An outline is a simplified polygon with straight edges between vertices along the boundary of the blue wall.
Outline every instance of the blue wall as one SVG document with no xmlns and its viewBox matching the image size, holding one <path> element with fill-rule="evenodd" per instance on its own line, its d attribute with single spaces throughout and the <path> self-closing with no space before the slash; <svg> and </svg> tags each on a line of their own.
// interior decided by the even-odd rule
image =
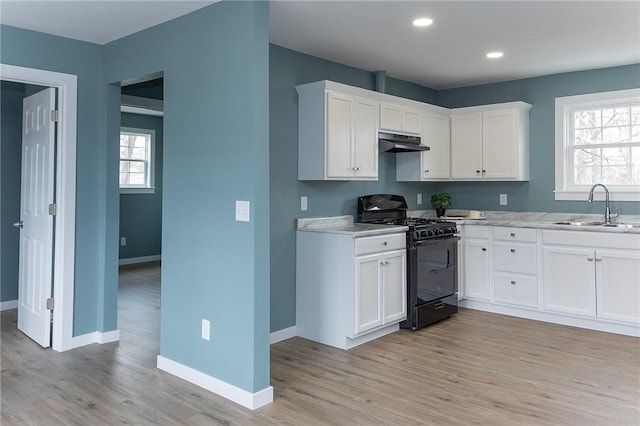
<svg viewBox="0 0 640 426">
<path fill-rule="evenodd" d="M 325 79 L 373 90 L 375 85 L 375 74 L 270 45 L 270 98 L 271 228 L 271 331 L 281 330 L 295 325 L 295 219 L 299 217 L 316 217 L 349 214 L 355 215 L 357 196 L 373 193 L 397 193 L 407 197 L 410 209 L 431 209 L 427 199 L 433 192 L 448 191 L 453 196 L 453 208 L 466 209 L 593 213 L 603 213 L 603 207 L 598 203 L 553 201 L 554 135 L 554 97 L 559 96 L 640 87 L 640 65 L 558 75 L 442 91 L 437 91 L 397 80 L 387 78 L 386 93 L 447 107 L 458 107 L 521 100 L 534 105 L 530 115 L 531 159 L 531 182 L 478 182 L 400 183 L 395 181 L 395 154 L 381 153 L 379 159 L 379 180 L 371 182 L 343 182 L 297 181 L 297 100 L 296 85 Z M 624 214 L 639 214 L 639 203 L 615 203 Z M 302 213 L 299 209 L 301 195 L 308 195 L 308 211 Z M 499 193 L 508 193 L 509 206 L 499 206 Z M 421 206 L 415 205 L 417 192 L 423 193 L 425 202 Z"/>
<path fill-rule="evenodd" d="M 448 183 L 442 187 L 452 195 L 455 208 L 473 209 L 544 212 L 565 212 L 603 214 L 604 208 L 601 203 L 589 203 L 581 201 L 554 201 L 555 97 L 626 89 L 640 87 L 640 64 L 612 68 L 566 73 L 500 83 L 446 90 L 438 92 L 438 103 L 447 107 L 459 107 L 520 100 L 530 103 L 533 107 L 530 112 L 530 181 L 519 183 L 498 183 L 484 182 L 462 183 Z M 612 208 L 619 208 L 622 214 L 640 214 L 640 202 L 612 202 Z M 508 193 L 509 206 L 499 206 L 499 193 Z"/>
<path fill-rule="evenodd" d="M 0 86 L 0 253 L 0 302 L 18 300 L 19 231 L 12 226 L 20 217 L 21 168 L 22 102 L 25 95 L 25 89 L 24 84 L 1 81 Z"/>
<path fill-rule="evenodd" d="M 267 159 L 269 154 L 268 2 L 222 2 L 105 45 L 104 83 L 109 84 L 159 72 L 164 74 L 164 134 L 161 326 L 161 355 L 249 391 L 257 391 L 269 387 L 269 188 Z M 120 124 L 117 98 L 107 103 L 108 133 L 116 137 Z M 251 201 L 251 223 L 235 222 L 235 200 Z M 107 175 L 107 211 L 111 212 L 117 204 L 117 177 Z M 201 319 L 211 320 L 211 342 L 200 338 Z M 117 146 L 108 145 L 107 165 L 117 170 Z M 107 232 L 109 251 L 117 242 L 118 235 Z"/>
<path fill-rule="evenodd" d="M 162 181 L 163 175 L 162 171 L 163 153 L 163 117 L 136 114 L 124 113 L 121 116 L 121 126 L 126 127 L 155 130 L 155 192 L 151 194 L 120 194 L 119 235 L 127 238 L 127 246 L 120 246 L 118 258 L 122 259 L 161 255 L 162 215 Z"/>
</svg>

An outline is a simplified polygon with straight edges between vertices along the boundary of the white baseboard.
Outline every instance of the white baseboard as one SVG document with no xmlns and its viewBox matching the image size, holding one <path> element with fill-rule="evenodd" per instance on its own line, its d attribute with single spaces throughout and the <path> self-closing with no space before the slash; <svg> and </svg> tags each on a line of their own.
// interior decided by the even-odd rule
<svg viewBox="0 0 640 426">
<path fill-rule="evenodd" d="M 78 336 L 74 336 L 72 339 L 72 348 L 76 348 L 94 343 L 103 344 L 112 342 L 119 341 L 119 330 L 114 330 L 107 332 L 99 332 L 97 331 Z"/>
<path fill-rule="evenodd" d="M 256 393 L 252 393 L 194 369 L 159 355 L 157 358 L 157 368 L 214 393 L 252 410 L 259 408 L 273 401 L 273 388 L 270 386 Z"/>
<path fill-rule="evenodd" d="M 8 301 L 0 302 L 0 311 L 8 310 L 12 309 L 16 309 L 18 306 L 18 300 L 16 299 L 17 300 L 12 300 Z"/>
<path fill-rule="evenodd" d="M 297 329 L 296 326 L 294 326 L 287 328 L 270 333 L 270 344 L 278 343 L 278 342 L 286 340 L 293 337 L 297 337 Z"/>
<path fill-rule="evenodd" d="M 459 302 L 461 307 L 528 319 L 594 330 L 637 337 L 640 337 L 640 325 L 624 324 L 616 323 L 599 319 L 582 318 L 568 315 L 545 312 L 523 308 L 519 308 L 496 304 L 489 302 L 468 299 L 464 299 Z"/>
<path fill-rule="evenodd" d="M 160 261 L 161 259 L 161 255 L 152 255 L 150 256 L 137 257 L 129 258 L 119 259 L 119 265 L 125 265 L 143 263 L 156 261 Z"/>
</svg>

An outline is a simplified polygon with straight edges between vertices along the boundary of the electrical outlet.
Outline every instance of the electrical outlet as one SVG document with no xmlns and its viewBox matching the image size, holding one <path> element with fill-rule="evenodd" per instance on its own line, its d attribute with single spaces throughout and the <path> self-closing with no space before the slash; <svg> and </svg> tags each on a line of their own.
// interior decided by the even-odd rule
<svg viewBox="0 0 640 426">
<path fill-rule="evenodd" d="M 202 319 L 201 331 L 201 335 L 202 339 L 209 341 L 210 339 L 210 321 L 208 320 Z"/>
<path fill-rule="evenodd" d="M 307 200 L 307 196 L 301 196 L 301 202 L 300 207 L 301 211 L 307 211 L 308 207 Z"/>
<path fill-rule="evenodd" d="M 250 220 L 250 215 L 249 213 L 250 209 L 250 205 L 249 201 L 236 201 L 236 221 L 249 222 Z"/>
<path fill-rule="evenodd" d="M 120 240 L 120 245 L 122 246 L 126 246 L 127 243 L 126 238 L 127 237 L 121 237 Z"/>
<path fill-rule="evenodd" d="M 417 193 L 417 204 L 420 205 L 422 204 L 422 193 Z"/>
<path fill-rule="evenodd" d="M 506 206 L 508 203 L 507 198 L 507 194 L 500 194 L 500 205 Z"/>
</svg>

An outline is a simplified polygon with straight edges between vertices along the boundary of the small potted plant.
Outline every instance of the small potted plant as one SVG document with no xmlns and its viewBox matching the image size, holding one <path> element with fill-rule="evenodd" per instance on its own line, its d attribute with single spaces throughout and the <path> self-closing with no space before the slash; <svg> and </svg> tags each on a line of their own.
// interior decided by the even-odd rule
<svg viewBox="0 0 640 426">
<path fill-rule="evenodd" d="M 431 195 L 430 201 L 432 206 L 436 212 L 437 218 L 445 215 L 446 208 L 451 206 L 451 196 L 445 192 L 441 192 L 443 193 L 438 193 Z"/>
</svg>

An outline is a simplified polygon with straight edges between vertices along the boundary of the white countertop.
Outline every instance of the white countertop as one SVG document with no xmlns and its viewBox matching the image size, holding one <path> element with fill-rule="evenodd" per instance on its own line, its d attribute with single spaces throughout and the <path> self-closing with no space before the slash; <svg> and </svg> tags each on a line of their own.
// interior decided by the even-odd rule
<svg viewBox="0 0 640 426">
<path fill-rule="evenodd" d="M 354 238 L 369 236 L 390 234 L 397 233 L 403 233 L 408 230 L 408 226 L 383 225 L 356 223 L 353 222 L 353 216 L 349 215 L 339 216 L 313 218 L 297 219 L 297 231 L 349 234 Z"/>
<path fill-rule="evenodd" d="M 601 226 L 591 226 L 559 225 L 554 222 L 603 222 L 603 215 L 596 215 L 561 213 L 517 212 L 491 211 L 485 211 L 486 219 L 482 220 L 476 220 L 466 217 L 468 210 L 447 210 L 448 217 L 442 217 L 461 225 L 490 226 L 497 226 L 531 228 L 578 231 L 640 234 L 640 227 L 632 228 Z M 640 216 L 627 215 L 616 218 L 614 222 L 619 223 L 640 224 Z M 410 211 L 408 216 L 417 217 L 434 217 L 434 212 L 430 210 L 421 210 L 419 211 Z"/>
</svg>

